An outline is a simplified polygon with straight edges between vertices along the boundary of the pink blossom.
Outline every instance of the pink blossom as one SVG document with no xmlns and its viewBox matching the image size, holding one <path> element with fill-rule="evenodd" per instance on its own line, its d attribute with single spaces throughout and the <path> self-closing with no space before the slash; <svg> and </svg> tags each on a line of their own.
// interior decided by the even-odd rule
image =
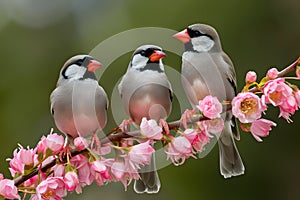
<svg viewBox="0 0 300 200">
<path fill-rule="evenodd" d="M 46 141 L 46 137 L 44 136 L 43 135 L 40 141 L 39 141 L 35 149 L 36 151 L 37 152 L 43 154 L 47 153 L 46 152 L 47 146 Z"/>
<path fill-rule="evenodd" d="M 125 157 L 123 161 L 114 161 L 111 166 L 111 171 L 115 181 L 121 181 L 123 184 L 125 188 L 125 190 L 127 190 L 127 186 L 131 181 L 133 179 L 138 180 L 140 177 L 137 170 L 138 170 L 136 166 L 132 165 L 129 161 L 127 157 Z M 127 182 L 128 180 L 128 184 Z"/>
<path fill-rule="evenodd" d="M 35 154 L 34 150 L 30 149 L 27 149 L 27 150 L 23 148 L 21 148 L 19 153 L 21 162 L 26 165 L 32 165 L 34 162 L 34 158 Z"/>
<path fill-rule="evenodd" d="M 18 153 L 18 149 L 15 149 L 13 153 L 13 158 L 11 159 L 6 159 L 9 160 L 9 166 L 10 164 L 9 170 L 11 174 L 13 177 L 17 174 L 23 174 L 24 172 L 24 166 L 25 166 L 23 162 L 21 161 L 19 151 Z"/>
<path fill-rule="evenodd" d="M 278 73 L 279 73 L 277 69 L 278 68 L 272 68 L 268 70 L 266 78 L 267 77 L 269 79 L 276 79 L 278 77 Z"/>
<path fill-rule="evenodd" d="M 263 89 L 263 94 L 262 99 L 265 103 L 269 103 L 273 105 L 274 106 L 278 106 L 280 110 L 280 113 L 279 117 L 284 117 L 287 121 L 291 121 L 290 119 L 290 115 L 293 114 L 298 109 L 296 100 L 292 90 L 288 85 L 284 83 L 284 79 L 282 78 L 276 78 L 278 79 L 268 81 L 265 85 Z"/>
<path fill-rule="evenodd" d="M 195 129 L 186 129 L 183 134 L 185 138 L 187 138 L 190 143 L 192 144 L 196 137 L 197 137 L 198 133 Z"/>
<path fill-rule="evenodd" d="M 111 146 L 109 145 L 103 145 L 105 146 L 101 146 L 100 151 L 100 155 L 106 155 L 110 153 L 111 151 Z"/>
<path fill-rule="evenodd" d="M 83 150 L 87 148 L 88 147 L 88 143 L 87 139 L 86 139 L 83 137 L 78 137 L 74 139 L 74 143 L 75 147 L 79 150 Z"/>
<path fill-rule="evenodd" d="M 63 177 L 65 174 L 66 166 L 63 164 L 57 164 L 53 167 L 54 175 L 54 176 L 59 177 Z"/>
<path fill-rule="evenodd" d="M 38 184 L 38 179 L 39 179 L 38 175 L 36 175 L 31 178 L 25 181 L 24 182 L 24 186 L 27 187 L 36 187 Z"/>
<path fill-rule="evenodd" d="M 18 194 L 18 190 L 16 186 L 14 185 L 14 181 L 12 180 L 6 179 L 4 179 L 0 181 L 0 196 L 1 194 L 4 198 L 9 199 L 20 199 L 20 196 Z"/>
<path fill-rule="evenodd" d="M 0 173 L 0 181 L 4 179 L 4 177 L 2 173 Z"/>
<path fill-rule="evenodd" d="M 89 185 L 93 182 L 94 178 L 94 176 L 91 171 L 91 164 L 90 164 L 88 159 L 84 156 L 80 154 L 76 156 L 75 156 L 70 159 L 71 164 L 77 169 L 79 182 L 80 182 L 81 186 Z"/>
<path fill-rule="evenodd" d="M 224 122 L 222 118 L 214 118 L 216 119 L 206 120 L 200 121 L 200 128 L 207 133 L 211 133 L 215 134 L 216 133 L 220 133 L 224 128 Z"/>
<path fill-rule="evenodd" d="M 199 105 L 197 107 L 203 114 L 204 116 L 209 118 L 212 119 L 219 117 L 221 112 L 222 112 L 222 105 L 216 97 L 208 96 L 207 95 L 204 99 L 199 101 Z"/>
<path fill-rule="evenodd" d="M 97 160 L 93 162 L 91 168 L 92 166 L 92 170 L 93 168 L 96 172 L 100 173 L 102 173 L 106 172 L 106 168 L 105 164 L 101 161 L 99 160 Z"/>
<path fill-rule="evenodd" d="M 250 131 L 255 139 L 259 142 L 260 142 L 263 140 L 259 137 L 265 137 L 269 135 L 269 131 L 271 130 L 271 126 L 276 126 L 276 123 L 273 122 L 269 120 L 263 119 L 259 119 L 255 121 L 251 124 Z"/>
<path fill-rule="evenodd" d="M 138 165 L 144 165 L 149 163 L 151 156 L 155 151 L 151 145 L 150 146 L 149 141 L 143 143 L 136 145 L 135 145 L 132 147 L 131 148 L 128 155 L 129 155 L 129 157 L 130 161 Z"/>
<path fill-rule="evenodd" d="M 64 141 L 64 140 L 63 136 L 59 135 L 55 133 L 51 134 L 49 134 L 46 139 L 46 144 L 49 149 L 55 154 L 59 152 L 63 149 Z"/>
<path fill-rule="evenodd" d="M 36 193 L 39 199 L 53 199 L 58 200 L 62 199 L 62 197 L 66 196 L 66 191 L 64 182 L 62 177 L 48 177 L 48 178 L 44 180 L 38 185 L 36 189 Z"/>
<path fill-rule="evenodd" d="M 25 165 L 33 165 L 36 159 L 36 155 L 34 150 L 32 149 L 25 149 L 20 145 L 19 144 L 19 148 L 14 150 L 12 159 L 8 159 L 6 160 L 10 161 L 10 166 L 9 170 L 10 170 L 12 176 L 14 176 L 17 174 L 23 174 Z"/>
<path fill-rule="evenodd" d="M 298 90 L 294 92 L 294 97 L 295 95 L 296 102 L 298 106 L 299 109 L 300 107 L 300 90 Z"/>
<path fill-rule="evenodd" d="M 167 149 L 166 154 L 167 152 L 167 159 L 171 159 L 171 160 L 176 166 L 181 165 L 185 162 L 186 159 L 192 156 L 193 158 L 193 151 L 192 146 L 188 139 L 186 137 L 180 136 L 179 137 L 175 137 L 172 142 L 169 143 Z"/>
<path fill-rule="evenodd" d="M 105 164 L 105 160 L 101 159 L 103 160 L 97 160 L 92 163 L 92 169 L 96 172 L 100 174 L 104 179 L 111 179 L 111 178 L 108 172 L 108 167 L 106 163 Z"/>
<path fill-rule="evenodd" d="M 158 125 L 156 121 L 151 119 L 149 120 L 148 121 L 145 117 L 141 119 L 143 120 L 142 121 L 140 125 L 141 133 L 141 134 L 150 139 L 154 139 L 159 140 L 161 139 L 163 135 L 162 134 L 162 128 L 159 126 Z"/>
<path fill-rule="evenodd" d="M 233 115 L 239 119 L 241 123 L 250 123 L 261 117 L 262 112 L 266 110 L 266 106 L 265 105 L 256 94 L 249 92 L 242 92 L 237 95 L 232 101 L 232 111 Z"/>
<path fill-rule="evenodd" d="M 246 75 L 246 83 L 250 83 L 250 84 L 256 81 L 257 77 L 256 73 L 253 71 L 248 71 Z"/>
<path fill-rule="evenodd" d="M 190 142 L 192 146 L 196 151 L 201 152 L 203 148 L 203 146 L 208 142 L 202 137 L 203 135 L 203 133 L 205 134 L 204 135 L 207 135 L 203 132 L 199 131 L 201 132 L 196 131 L 198 130 L 192 129 L 186 129 L 183 134 L 185 138 L 187 138 L 189 142 Z"/>
<path fill-rule="evenodd" d="M 92 163 L 91 168 L 91 172 L 93 175 L 97 184 L 100 186 L 101 186 L 106 182 L 110 181 L 112 179 L 110 173 L 110 169 L 109 165 L 110 163 L 106 161 L 110 161 L 112 159 L 107 159 L 101 158 L 101 160 L 97 160 Z"/>
<path fill-rule="evenodd" d="M 73 171 L 71 171 L 66 173 L 63 179 L 65 184 L 65 187 L 67 191 L 74 191 L 76 189 L 77 194 L 82 192 L 81 188 L 79 184 L 79 181 L 77 173 Z"/>
</svg>

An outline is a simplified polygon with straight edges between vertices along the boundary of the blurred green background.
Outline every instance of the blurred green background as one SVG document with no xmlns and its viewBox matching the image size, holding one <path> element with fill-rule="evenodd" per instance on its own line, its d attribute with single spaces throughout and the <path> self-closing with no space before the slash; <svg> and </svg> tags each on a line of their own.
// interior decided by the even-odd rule
<svg viewBox="0 0 300 200">
<path fill-rule="evenodd" d="M 299 13 L 300 1 L 294 0 L 238 0 L 216 1 L 212 0 L 158 1 L 115 0 L 109 1 L 85 0 L 48 1 L 44 0 L 0 0 L 0 58 L 1 62 L 0 95 L 0 146 L 1 150 L 0 161 L 0 171 L 9 178 L 8 165 L 5 159 L 12 156 L 12 152 L 18 144 L 33 147 L 42 135 L 49 133 L 50 128 L 55 126 L 49 111 L 49 95 L 55 87 L 61 65 L 74 54 L 90 52 L 98 43 L 115 34 L 133 28 L 150 26 L 181 30 L 190 24 L 197 22 L 211 24 L 218 30 L 224 50 L 229 54 L 235 65 L 240 90 L 242 87 L 245 73 L 249 70 L 255 70 L 261 79 L 269 67 L 276 66 L 281 69 L 300 57 L 300 17 Z M 132 184 L 126 193 L 120 182 L 101 187 L 93 186 L 86 187 L 81 195 L 72 194 L 66 199 L 103 199 L 108 198 L 113 200 L 128 199 L 205 199 L 300 199 L 300 163 L 299 128 L 300 114 L 296 113 L 292 118 L 294 123 L 288 124 L 284 119 L 277 119 L 278 109 L 270 109 L 273 111 L 267 117 L 274 120 L 279 124 L 262 143 L 256 142 L 251 135 L 242 133 L 241 140 L 237 144 L 246 168 L 245 175 L 225 180 L 219 173 L 217 146 L 207 157 L 200 159 L 190 159 L 181 167 L 169 166 L 159 171 L 162 184 L 161 192 L 156 195 L 138 195 L 133 193 Z M 112 65 L 118 70 L 108 70 L 100 82 L 110 96 L 113 84 L 126 70 L 130 57 L 130 53 L 119 58 Z M 163 62 L 179 70 L 181 63 L 181 57 L 170 54 Z M 106 131 L 115 128 L 114 122 L 107 124 Z M 171 119 L 179 118 L 179 113 L 173 112 Z"/>
</svg>

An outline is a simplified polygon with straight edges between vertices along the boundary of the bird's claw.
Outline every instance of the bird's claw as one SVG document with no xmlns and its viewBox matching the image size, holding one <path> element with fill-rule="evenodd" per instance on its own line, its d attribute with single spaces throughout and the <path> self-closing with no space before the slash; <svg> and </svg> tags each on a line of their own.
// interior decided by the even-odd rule
<svg viewBox="0 0 300 200">
<path fill-rule="evenodd" d="M 162 119 L 160 119 L 159 124 L 159 126 L 163 128 L 167 136 L 168 135 L 169 135 L 170 132 L 168 123 L 164 120 Z"/>
<path fill-rule="evenodd" d="M 70 148 L 69 144 L 65 144 L 62 150 L 61 152 L 60 150 L 59 156 L 59 160 L 63 162 L 68 156 L 70 159 L 71 155 L 71 146 Z"/>
<path fill-rule="evenodd" d="M 186 109 L 182 115 L 181 120 L 182 123 L 184 128 L 187 129 L 187 123 L 188 121 L 191 122 L 192 117 L 196 112 L 198 110 L 194 109 L 192 110 Z"/>
<path fill-rule="evenodd" d="M 130 120 L 125 120 L 125 118 L 119 126 L 119 127 L 123 133 L 124 131 L 125 133 L 130 131 L 130 123 L 132 123 L 132 122 L 131 118 Z"/>
<path fill-rule="evenodd" d="M 92 137 L 91 144 L 91 150 L 92 150 L 99 153 L 101 149 L 101 143 L 99 138 L 96 132 L 95 132 Z"/>
</svg>

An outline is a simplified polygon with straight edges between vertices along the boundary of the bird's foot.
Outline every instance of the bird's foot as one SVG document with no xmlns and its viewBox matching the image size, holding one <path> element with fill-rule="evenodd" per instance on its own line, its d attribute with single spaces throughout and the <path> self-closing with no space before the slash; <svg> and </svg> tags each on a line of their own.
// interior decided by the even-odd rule
<svg viewBox="0 0 300 200">
<path fill-rule="evenodd" d="M 69 160 L 68 158 L 72 157 L 71 156 L 71 146 L 70 148 L 69 144 L 65 143 L 63 148 L 61 152 L 60 150 L 59 157 L 60 161 L 62 161 L 62 162 L 66 160 L 67 157 L 67 160 Z"/>
<path fill-rule="evenodd" d="M 93 134 L 91 142 L 91 149 L 92 151 L 100 153 L 101 147 L 101 143 L 99 138 L 96 132 L 94 133 Z"/>
<path fill-rule="evenodd" d="M 125 133 L 130 131 L 130 125 L 133 121 L 131 119 L 129 120 L 125 120 L 125 118 L 119 126 L 119 127 L 123 133 L 124 131 Z"/>
<path fill-rule="evenodd" d="M 184 128 L 187 129 L 187 122 L 191 122 L 192 116 L 198 111 L 195 109 L 192 110 L 186 109 L 182 115 L 181 120 L 182 123 Z"/>
<path fill-rule="evenodd" d="M 169 135 L 170 132 L 168 123 L 163 119 L 160 119 L 159 122 L 159 126 L 163 128 L 167 136 L 168 135 Z"/>
</svg>

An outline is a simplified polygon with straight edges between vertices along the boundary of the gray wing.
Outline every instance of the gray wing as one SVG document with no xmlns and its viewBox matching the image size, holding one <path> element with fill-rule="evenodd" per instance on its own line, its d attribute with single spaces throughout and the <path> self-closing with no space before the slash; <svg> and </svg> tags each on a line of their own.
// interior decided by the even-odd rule
<svg viewBox="0 0 300 200">
<path fill-rule="evenodd" d="M 230 83 L 234 89 L 236 95 L 237 93 L 237 84 L 236 75 L 233 63 L 232 62 L 227 54 L 223 52 L 222 55 L 222 57 L 227 64 L 229 65 L 229 69 L 226 75 L 227 77 L 227 79 Z"/>
<path fill-rule="evenodd" d="M 223 52 L 222 55 L 222 57 L 224 60 L 229 66 L 229 70 L 227 70 L 226 79 L 229 81 L 233 88 L 236 96 L 237 92 L 237 83 L 235 70 L 232 62 L 227 54 Z M 232 130 L 234 137 L 236 140 L 240 140 L 240 136 L 238 127 L 238 123 L 235 117 L 233 115 L 231 119 L 231 124 Z"/>
</svg>

